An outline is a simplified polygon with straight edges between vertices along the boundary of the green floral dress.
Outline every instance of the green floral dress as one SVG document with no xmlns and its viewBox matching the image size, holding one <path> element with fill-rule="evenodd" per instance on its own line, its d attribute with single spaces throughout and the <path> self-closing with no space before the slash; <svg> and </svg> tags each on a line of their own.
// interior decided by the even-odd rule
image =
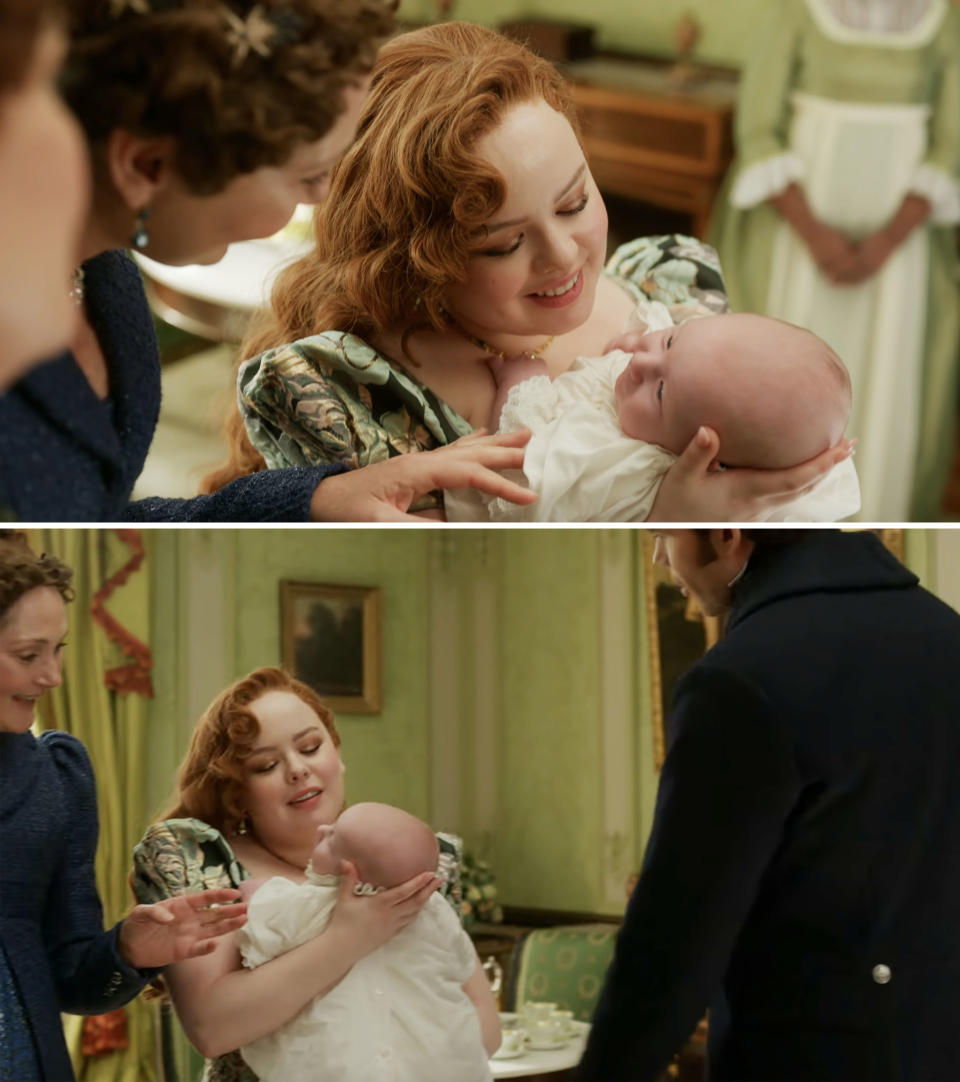
<svg viewBox="0 0 960 1082">
<path fill-rule="evenodd" d="M 150 826 L 134 850 L 133 890 L 140 903 L 152 903 L 178 894 L 198 892 L 207 889 L 236 887 L 250 875 L 236 858 L 229 843 L 219 830 L 197 819 L 185 818 L 161 821 Z M 462 908 L 460 870 L 462 858 L 462 840 L 454 835 L 438 833 L 437 838 L 440 852 L 439 871 L 446 881 L 440 889 L 460 918 Z M 207 1062 L 204 1078 L 205 1082 L 258 1082 L 257 1077 L 236 1051 Z"/>
<path fill-rule="evenodd" d="M 354 335 L 339 331 L 328 331 L 268 350 L 242 364 L 238 380 L 240 410 L 251 442 L 270 468 L 341 463 L 355 468 L 401 454 L 437 448 L 473 431 L 472 425 L 409 373 Z M 644 297 L 667 304 L 676 323 L 694 316 L 726 311 L 728 306 L 723 280 L 714 249 L 680 234 L 636 239 L 615 251 L 605 271 L 637 299 Z M 416 506 L 420 509 L 443 506 L 439 492 Z"/>
</svg>

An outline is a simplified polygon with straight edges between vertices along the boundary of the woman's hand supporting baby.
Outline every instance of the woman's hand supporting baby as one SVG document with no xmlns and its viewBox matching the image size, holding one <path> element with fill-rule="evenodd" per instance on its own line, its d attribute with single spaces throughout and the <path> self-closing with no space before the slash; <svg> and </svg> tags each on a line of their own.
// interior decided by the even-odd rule
<svg viewBox="0 0 960 1082">
<path fill-rule="evenodd" d="M 647 520 L 651 523 L 710 521 L 742 522 L 763 520 L 772 512 L 811 490 L 833 467 L 852 454 L 855 442 L 845 439 L 806 462 L 784 469 L 720 468 L 717 461 L 720 439 L 714 430 L 702 426 L 664 477 Z"/>
<path fill-rule="evenodd" d="M 431 896 L 444 881 L 431 872 L 424 872 L 406 882 L 372 895 L 357 896 L 353 891 L 359 880 L 356 868 L 352 862 L 344 860 L 338 898 L 327 931 L 344 938 L 355 947 L 358 959 L 380 947 L 415 919 Z"/>
</svg>

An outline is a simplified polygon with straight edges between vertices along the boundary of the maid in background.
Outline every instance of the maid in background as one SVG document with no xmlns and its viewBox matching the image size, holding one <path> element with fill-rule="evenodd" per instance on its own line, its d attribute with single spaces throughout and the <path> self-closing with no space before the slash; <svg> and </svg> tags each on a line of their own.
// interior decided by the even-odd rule
<svg viewBox="0 0 960 1082">
<path fill-rule="evenodd" d="M 744 70 L 736 123 L 737 158 L 718 206 L 712 239 L 720 251 L 733 310 L 762 311 L 812 329 L 844 357 L 855 390 L 849 435 L 859 438 L 857 462 L 864 505 L 878 521 L 939 519 L 941 496 L 950 465 L 957 410 L 957 356 L 960 326 L 955 227 L 960 220 L 960 11 L 945 0 L 783 0 L 765 19 Z"/>
</svg>

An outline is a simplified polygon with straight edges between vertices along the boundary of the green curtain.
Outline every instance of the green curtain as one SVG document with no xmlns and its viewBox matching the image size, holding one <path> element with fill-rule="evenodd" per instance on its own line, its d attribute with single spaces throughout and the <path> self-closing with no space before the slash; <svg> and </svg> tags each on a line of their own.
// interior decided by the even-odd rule
<svg viewBox="0 0 960 1082">
<path fill-rule="evenodd" d="M 128 883 L 133 848 L 146 825 L 143 803 L 148 696 L 152 695 L 150 680 L 150 591 L 141 535 L 137 530 L 46 529 L 31 531 L 35 549 L 56 555 L 74 570 L 75 601 L 68 607 L 69 627 L 62 685 L 41 701 L 40 726 L 68 731 L 80 739 L 89 753 L 96 776 L 100 831 L 95 874 L 108 928 L 132 908 L 133 899 Z M 154 1030 L 155 1007 L 140 997 L 125 1008 L 128 1048 L 86 1057 L 81 1050 L 85 1019 L 64 1015 L 65 1032 L 79 1082 L 157 1082 Z M 96 1023 L 85 1023 L 90 1037 Z"/>
</svg>

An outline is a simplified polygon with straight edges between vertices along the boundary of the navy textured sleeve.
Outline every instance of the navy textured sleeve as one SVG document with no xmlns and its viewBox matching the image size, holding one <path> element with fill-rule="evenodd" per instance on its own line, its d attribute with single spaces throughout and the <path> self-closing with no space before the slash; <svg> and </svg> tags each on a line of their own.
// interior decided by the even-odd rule
<svg viewBox="0 0 960 1082">
<path fill-rule="evenodd" d="M 577 1077 L 585 1082 L 618 1082 L 658 1078 L 695 1027 L 720 986 L 734 943 L 756 896 L 758 884 L 780 840 L 783 827 L 801 787 L 789 738 L 763 693 L 732 673 L 699 665 L 681 681 L 676 695 L 672 739 L 659 785 L 653 825 L 639 881 L 629 903 Z"/>
<path fill-rule="evenodd" d="M 55 760 L 70 810 L 70 835 L 65 842 L 66 859 L 62 860 L 50 888 L 43 919 L 44 937 L 62 1011 L 79 1014 L 104 1013 L 126 1003 L 138 993 L 149 976 L 125 964 L 117 952 L 118 925 L 104 932 L 102 909 L 95 882 L 94 863 L 98 833 L 95 785 L 92 768 L 84 746 L 76 738 L 61 732 L 50 732 L 40 736 Z"/>
<path fill-rule="evenodd" d="M 234 480 L 216 493 L 189 498 L 178 499 L 151 497 L 129 503 L 124 510 L 123 518 L 128 521 L 259 522 L 308 522 L 311 497 L 316 488 L 326 477 L 347 471 L 348 467 L 341 464 L 333 464 L 328 466 L 300 467 L 263 471 Z"/>
</svg>

